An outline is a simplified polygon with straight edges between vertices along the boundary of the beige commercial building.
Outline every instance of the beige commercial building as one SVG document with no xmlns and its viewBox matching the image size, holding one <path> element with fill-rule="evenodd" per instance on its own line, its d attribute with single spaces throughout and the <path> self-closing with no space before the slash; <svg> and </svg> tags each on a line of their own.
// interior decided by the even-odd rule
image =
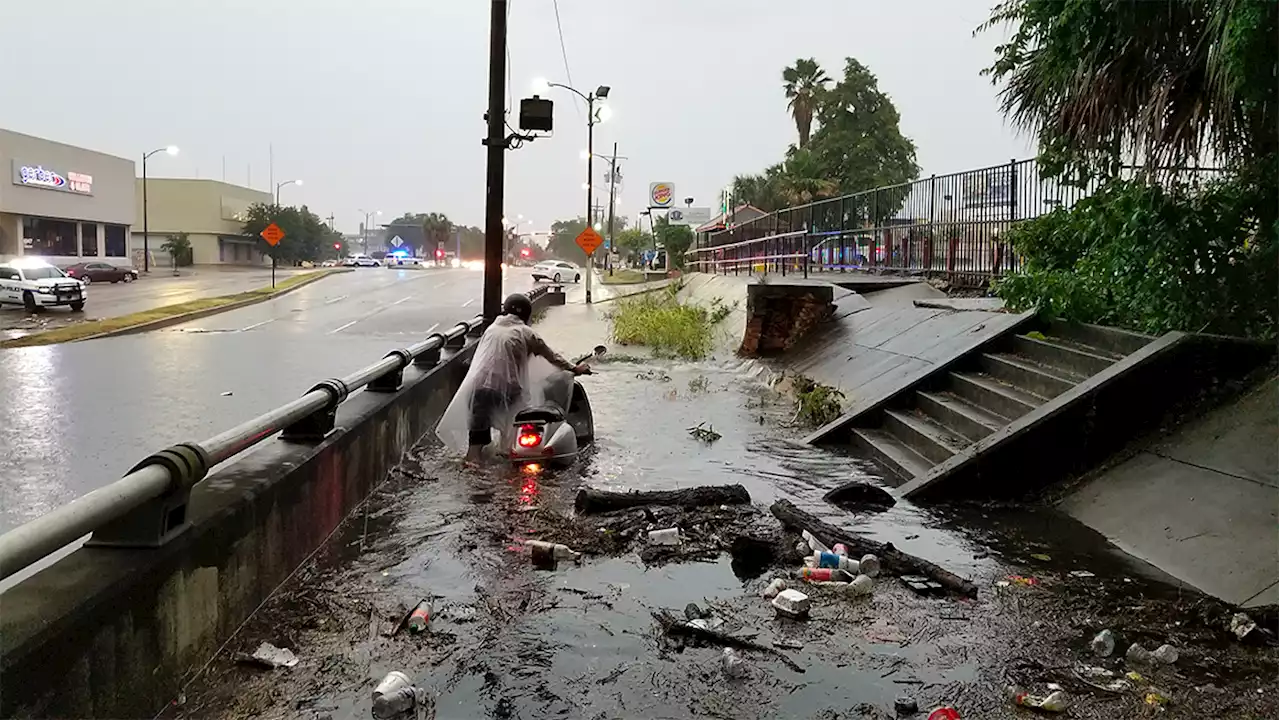
<svg viewBox="0 0 1280 720">
<path fill-rule="evenodd" d="M 9 173 L 9 181 L 0 181 L 0 262 L 22 256 L 39 256 L 54 264 L 67 265 L 89 258 L 124 266 L 133 264 L 128 251 L 130 227 L 135 219 L 135 163 L 131 160 L 11 131 L 0 129 L 0 166 Z"/>
<path fill-rule="evenodd" d="M 261 252 L 258 238 L 241 235 L 248 207 L 256 203 L 271 204 L 271 193 L 213 180 L 166 178 L 148 178 L 147 183 L 147 248 L 151 254 L 153 264 L 162 268 L 170 266 L 171 260 L 162 247 L 170 235 L 186 233 L 192 247 L 193 262 L 198 265 L 215 264 L 253 265 L 270 264 L 270 259 Z M 144 247 L 143 234 L 142 180 L 137 179 L 136 218 L 133 225 L 131 247 L 139 255 Z"/>
</svg>

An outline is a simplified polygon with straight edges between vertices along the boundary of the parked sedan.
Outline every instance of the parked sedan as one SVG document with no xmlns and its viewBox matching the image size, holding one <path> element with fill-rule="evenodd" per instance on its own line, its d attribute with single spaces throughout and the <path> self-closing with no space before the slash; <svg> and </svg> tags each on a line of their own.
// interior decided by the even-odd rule
<svg viewBox="0 0 1280 720">
<path fill-rule="evenodd" d="M 136 271 L 131 268 L 124 268 L 102 262 L 83 262 L 63 268 L 66 275 L 81 281 L 84 285 L 88 285 L 92 282 L 109 282 L 113 283 L 122 282 L 131 283 L 138 278 Z"/>
</svg>

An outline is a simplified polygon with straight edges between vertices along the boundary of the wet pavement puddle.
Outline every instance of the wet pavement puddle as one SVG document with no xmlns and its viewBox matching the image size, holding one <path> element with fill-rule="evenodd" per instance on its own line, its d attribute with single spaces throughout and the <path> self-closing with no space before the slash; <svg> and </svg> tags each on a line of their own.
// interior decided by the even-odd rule
<svg viewBox="0 0 1280 720">
<path fill-rule="evenodd" d="M 1161 717 L 1242 717 L 1275 706 L 1276 659 L 1222 640 L 1194 619 L 1205 605 L 1154 579 L 1098 539 L 1063 529 L 1052 511 L 986 507 L 923 510 L 901 503 L 885 512 L 856 516 L 822 502 L 824 492 L 852 479 L 877 480 L 865 461 L 804 446 L 794 439 L 801 430 L 781 428 L 791 410 L 744 365 L 612 362 L 584 381 L 595 408 L 598 444 L 576 468 L 530 475 L 505 468 L 469 472 L 426 441 L 265 606 L 163 715 L 170 717 L 368 718 L 374 685 L 390 670 L 401 670 L 435 697 L 438 718 L 893 718 L 895 697 L 909 695 L 923 711 L 952 705 L 966 718 L 1026 717 L 1003 694 L 1007 682 L 1026 683 L 1034 693 L 1057 681 L 1077 700 L 1069 718 L 1153 717 L 1142 686 L 1123 693 L 1100 692 L 1075 678 L 1078 667 L 1102 665 L 1123 678 L 1124 662 L 1086 657 L 1089 638 L 1106 624 L 1148 644 L 1170 637 L 1187 647 L 1177 669 L 1144 669 L 1144 681 L 1173 699 Z M 646 566 L 635 551 L 586 556 L 580 564 L 562 561 L 555 571 L 536 571 L 522 551 L 525 538 L 548 538 L 546 515 L 571 512 L 574 492 L 583 484 L 602 489 L 671 489 L 731 483 L 744 484 L 768 525 L 768 504 L 784 497 L 825 520 L 923 556 L 979 584 L 978 600 L 917 597 L 894 578 L 880 577 L 870 598 L 852 598 L 832 588 L 806 586 L 814 607 L 808 621 L 779 619 L 759 591 L 788 567 L 742 577 L 727 556 Z M 663 634 L 651 613 L 664 609 L 679 613 L 690 602 L 709 609 L 721 630 L 784 653 L 799 671 L 771 653 L 744 651 L 745 675 L 732 678 L 721 669 L 722 647 L 677 642 Z M 301 660 L 296 668 L 271 671 L 237 665 L 230 655 L 265 641 L 294 650 Z M 427 633 L 385 635 L 407 609 L 429 596 L 434 613 Z M 716 443 L 698 442 L 687 431 L 702 422 L 723 435 Z M 1008 575 L 1035 577 L 1034 586 L 1004 580 Z"/>
</svg>

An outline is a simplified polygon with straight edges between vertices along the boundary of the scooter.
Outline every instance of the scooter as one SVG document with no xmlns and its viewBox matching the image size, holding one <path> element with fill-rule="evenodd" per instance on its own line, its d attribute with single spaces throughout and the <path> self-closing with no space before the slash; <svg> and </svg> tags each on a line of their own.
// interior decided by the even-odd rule
<svg viewBox="0 0 1280 720">
<path fill-rule="evenodd" d="M 516 413 L 513 420 L 514 430 L 509 456 L 513 465 L 530 467 L 537 466 L 567 466 L 577 458 L 580 450 L 594 441 L 594 423 L 590 403 L 584 389 L 572 373 L 561 371 L 549 376 L 542 385 L 544 404 L 523 409 Z M 580 364 L 602 357 L 608 350 L 603 346 L 596 346 L 592 352 L 574 360 L 575 364 Z"/>
</svg>

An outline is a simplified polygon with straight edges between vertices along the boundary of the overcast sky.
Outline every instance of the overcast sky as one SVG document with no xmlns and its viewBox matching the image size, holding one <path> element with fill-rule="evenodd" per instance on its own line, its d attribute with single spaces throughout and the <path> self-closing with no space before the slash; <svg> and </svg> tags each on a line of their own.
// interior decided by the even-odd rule
<svg viewBox="0 0 1280 720">
<path fill-rule="evenodd" d="M 303 178 L 304 187 L 284 189 L 283 203 L 305 203 L 322 216 L 335 215 L 340 230 L 354 231 L 361 218 L 356 208 L 381 209 L 384 221 L 405 212 L 444 212 L 456 222 L 483 226 L 485 156 L 481 141 L 487 90 L 489 3 L 482 0 L 0 0 L 0 127 L 128 157 L 172 143 L 183 150 L 176 159 L 160 154 L 148 162 L 150 174 L 224 179 L 267 189 L 269 146 L 274 148 L 274 179 Z M 569 73 L 565 72 L 553 0 L 512 0 L 510 15 L 510 91 L 517 104 L 538 75 L 586 90 L 610 84 L 611 121 L 596 128 L 597 153 L 618 145 L 627 182 L 618 207 L 633 219 L 651 181 L 674 181 L 678 198 L 695 197 L 697 205 L 713 205 L 718 192 L 737 173 L 754 172 L 779 159 L 796 134 L 782 95 L 781 69 L 799 57 L 814 57 L 836 77 L 849 55 L 869 66 L 902 115 L 901 131 L 915 141 L 923 175 L 983 167 L 1030 155 L 1031 143 L 1008 126 L 998 111 L 994 89 L 978 72 L 990 63 L 999 33 L 971 34 L 987 15 L 992 0 L 685 0 L 679 3 L 558 0 Z M 545 229 L 551 221 L 585 212 L 585 115 L 566 91 L 554 90 L 557 133 L 507 154 L 506 212 L 529 219 L 521 231 Z"/>
</svg>

